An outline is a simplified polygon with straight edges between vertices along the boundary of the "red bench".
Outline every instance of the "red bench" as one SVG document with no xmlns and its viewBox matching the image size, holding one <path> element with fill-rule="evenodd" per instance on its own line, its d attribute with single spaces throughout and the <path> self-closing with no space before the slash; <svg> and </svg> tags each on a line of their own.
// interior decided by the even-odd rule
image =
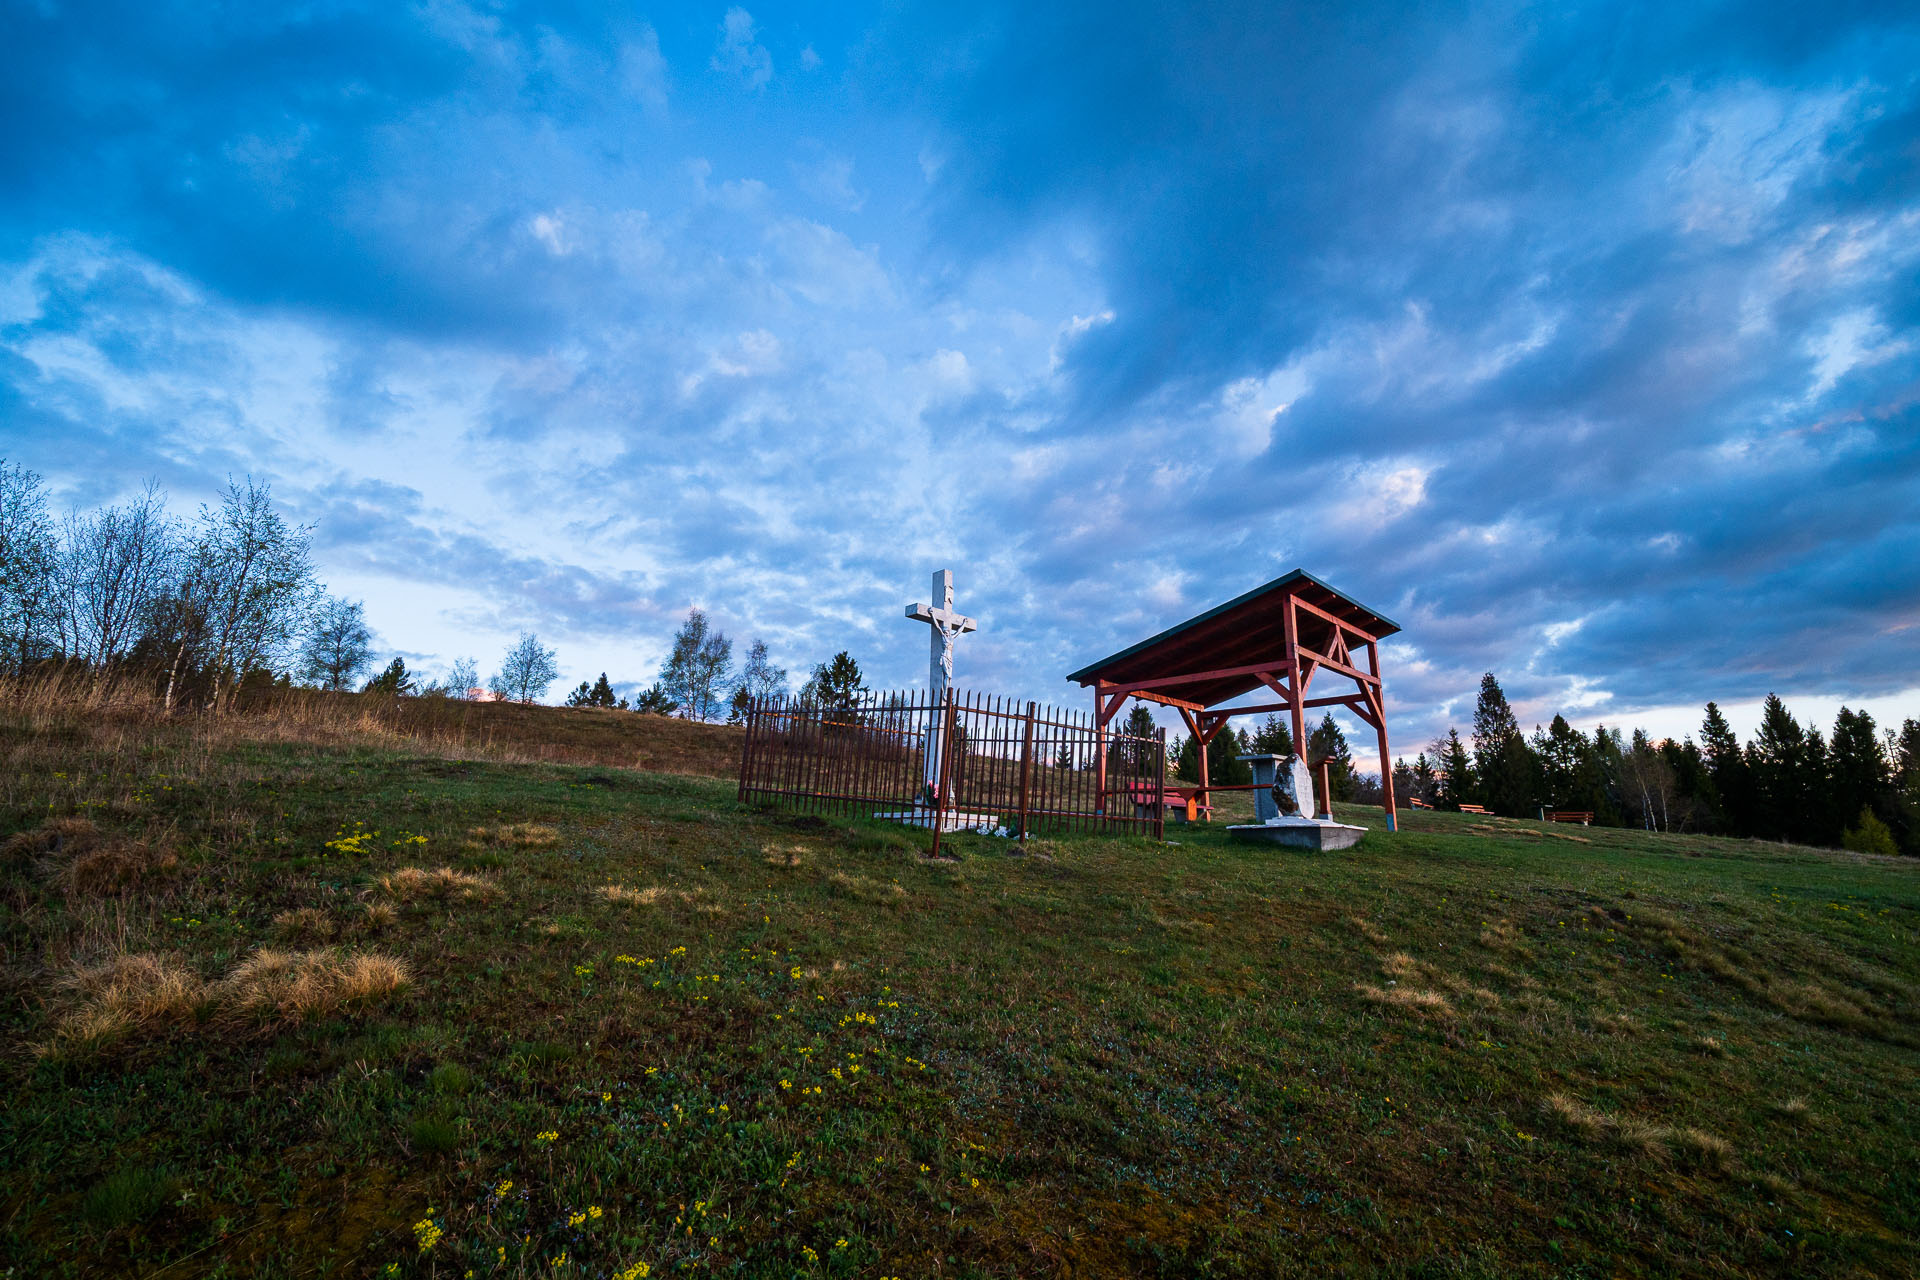
<svg viewBox="0 0 1920 1280">
<path fill-rule="evenodd" d="M 1418 809 L 1431 810 L 1435 807 L 1430 803 L 1417 797 L 1409 797 L 1407 802 L 1410 807 Z"/>
<path fill-rule="evenodd" d="M 1492 816 L 1486 808 L 1478 805 L 1464 804 L 1459 804 L 1458 809 L 1461 813 L 1472 814 L 1483 816 Z"/>
<path fill-rule="evenodd" d="M 1550 810 L 1547 815 L 1548 821 L 1560 823 L 1577 823 L 1584 826 L 1590 826 L 1595 816 L 1593 811 Z"/>
</svg>

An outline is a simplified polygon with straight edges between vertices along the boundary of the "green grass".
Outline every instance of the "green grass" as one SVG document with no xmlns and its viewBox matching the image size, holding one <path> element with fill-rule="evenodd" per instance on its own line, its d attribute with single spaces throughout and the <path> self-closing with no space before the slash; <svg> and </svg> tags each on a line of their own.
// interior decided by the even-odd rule
<svg viewBox="0 0 1920 1280">
<path fill-rule="evenodd" d="M 954 839 L 958 862 L 929 864 L 896 829 L 740 807 L 728 782 L 606 768 L 450 760 L 388 744 L 208 741 L 159 727 L 132 734 L 9 726 L 0 838 L 75 814 L 179 862 L 109 896 L 76 896 L 53 854 L 22 841 L 4 863 L 0 1275 L 544 1275 L 606 1276 L 642 1262 L 656 1275 L 1913 1275 L 1920 1241 L 1920 864 L 1762 844 L 1414 814 L 1388 834 L 1376 809 L 1341 814 L 1376 828 L 1356 850 L 1315 856 L 1229 843 L 1221 826 L 1168 830 L 1173 841 Z M 89 1040 L 75 1033 L 72 974 L 117 952 L 170 956 L 213 985 L 262 947 L 395 957 L 412 975 L 400 992 L 235 1021 L 186 1004 Z M 403 866 L 469 877 L 405 881 Z"/>
</svg>

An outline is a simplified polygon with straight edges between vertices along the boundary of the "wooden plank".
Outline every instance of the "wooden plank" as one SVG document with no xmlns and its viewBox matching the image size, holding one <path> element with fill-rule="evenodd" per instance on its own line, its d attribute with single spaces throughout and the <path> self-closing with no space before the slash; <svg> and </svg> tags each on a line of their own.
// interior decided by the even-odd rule
<svg viewBox="0 0 1920 1280">
<path fill-rule="evenodd" d="M 1372 675 L 1313 650 L 1300 646 L 1299 654 L 1310 659 L 1318 666 L 1346 675 L 1362 684 L 1377 684 L 1381 682 L 1378 676 Z"/>
</svg>

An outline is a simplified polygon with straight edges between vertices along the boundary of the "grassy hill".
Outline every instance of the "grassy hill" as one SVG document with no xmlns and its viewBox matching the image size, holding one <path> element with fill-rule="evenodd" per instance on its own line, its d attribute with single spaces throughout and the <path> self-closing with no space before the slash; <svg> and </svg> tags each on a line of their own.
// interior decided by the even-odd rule
<svg viewBox="0 0 1920 1280">
<path fill-rule="evenodd" d="M 1541 1275 L 1909 1275 L 1920 1247 L 1920 864 L 1779 846 L 1420 814 L 1342 854 L 1315 856 L 1233 845 L 1218 827 L 1170 831 L 1175 846 L 1133 840 L 955 841 L 958 863 L 929 864 L 900 830 L 741 808 L 724 778 L 731 748 L 718 731 L 619 714 L 472 708 L 437 728 L 340 702 L 323 711 L 192 725 L 44 710 L 0 718 L 0 1071 L 0 1275 L 360 1276 Z"/>
</svg>

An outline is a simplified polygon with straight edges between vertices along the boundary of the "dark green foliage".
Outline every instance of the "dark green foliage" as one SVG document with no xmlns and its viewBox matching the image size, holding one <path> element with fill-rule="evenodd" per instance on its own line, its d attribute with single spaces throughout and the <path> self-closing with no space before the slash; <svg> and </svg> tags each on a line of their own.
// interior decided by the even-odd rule
<svg viewBox="0 0 1920 1280">
<path fill-rule="evenodd" d="M 429 1154 L 443 1154 L 454 1150 L 460 1145 L 461 1135 L 457 1122 L 434 1114 L 415 1119 L 408 1127 L 408 1137 L 414 1150 Z"/>
<path fill-rule="evenodd" d="M 430 1087 L 437 1093 L 452 1096 L 464 1095 L 472 1090 L 474 1083 L 472 1075 L 463 1065 L 448 1063 L 436 1067 L 429 1078 Z"/>
<path fill-rule="evenodd" d="M 591 707 L 616 708 L 622 704 L 613 692 L 606 673 L 602 671 L 597 681 L 590 685 L 584 681 L 566 698 L 566 705 L 572 707 Z"/>
<path fill-rule="evenodd" d="M 1706 706 L 1701 738 L 1701 750 L 1712 788 L 1713 829 L 1730 834 L 1750 834 L 1753 817 L 1753 788 L 1746 757 L 1731 727 L 1716 704 L 1710 701 Z"/>
<path fill-rule="evenodd" d="M 1855 825 L 1843 833 L 1842 847 L 1855 851 L 1895 857 L 1899 852 L 1891 831 L 1877 816 L 1870 807 L 1862 806 Z"/>
<path fill-rule="evenodd" d="M 678 709 L 678 704 L 666 691 L 661 683 L 657 682 L 636 696 L 632 708 L 636 713 L 666 716 L 672 715 Z"/>
<path fill-rule="evenodd" d="M 1497 678 L 1490 672 L 1483 676 L 1476 706 L 1472 736 L 1474 756 L 1474 773 L 1483 805 L 1505 816 L 1535 815 L 1541 790 L 1535 775 L 1536 764 Z"/>
<path fill-rule="evenodd" d="M 1315 770 L 1317 788 L 1319 766 L 1323 762 L 1327 765 L 1328 783 L 1334 801 L 1349 802 L 1354 798 L 1355 778 L 1350 749 L 1345 737 L 1329 712 L 1309 735 L 1307 761 Z"/>
<path fill-rule="evenodd" d="M 809 679 L 803 687 L 800 696 L 802 700 L 829 707 L 852 707 L 868 692 L 859 664 L 844 650 L 836 654 L 830 661 L 816 665 Z"/>
<path fill-rule="evenodd" d="M 137 1225 L 148 1220 L 160 1211 L 175 1194 L 176 1179 L 168 1169 L 129 1166 L 110 1173 L 87 1193 L 81 1208 L 87 1220 L 99 1227 L 109 1230 Z"/>
<path fill-rule="evenodd" d="M 405 696 L 415 693 L 415 681 L 401 657 L 396 656 L 382 672 L 369 681 L 365 687 L 365 692 L 385 696 Z"/>
<path fill-rule="evenodd" d="M 1435 744 L 1440 804 L 1444 807 L 1457 809 L 1460 804 L 1479 803 L 1479 791 L 1468 752 L 1456 729 L 1450 727 L 1446 736 Z"/>
<path fill-rule="evenodd" d="M 1287 755 L 1294 754 L 1291 731 L 1287 720 L 1278 714 L 1270 712 L 1256 728 L 1250 738 L 1250 748 L 1253 753 L 1260 754 Z"/>
</svg>

